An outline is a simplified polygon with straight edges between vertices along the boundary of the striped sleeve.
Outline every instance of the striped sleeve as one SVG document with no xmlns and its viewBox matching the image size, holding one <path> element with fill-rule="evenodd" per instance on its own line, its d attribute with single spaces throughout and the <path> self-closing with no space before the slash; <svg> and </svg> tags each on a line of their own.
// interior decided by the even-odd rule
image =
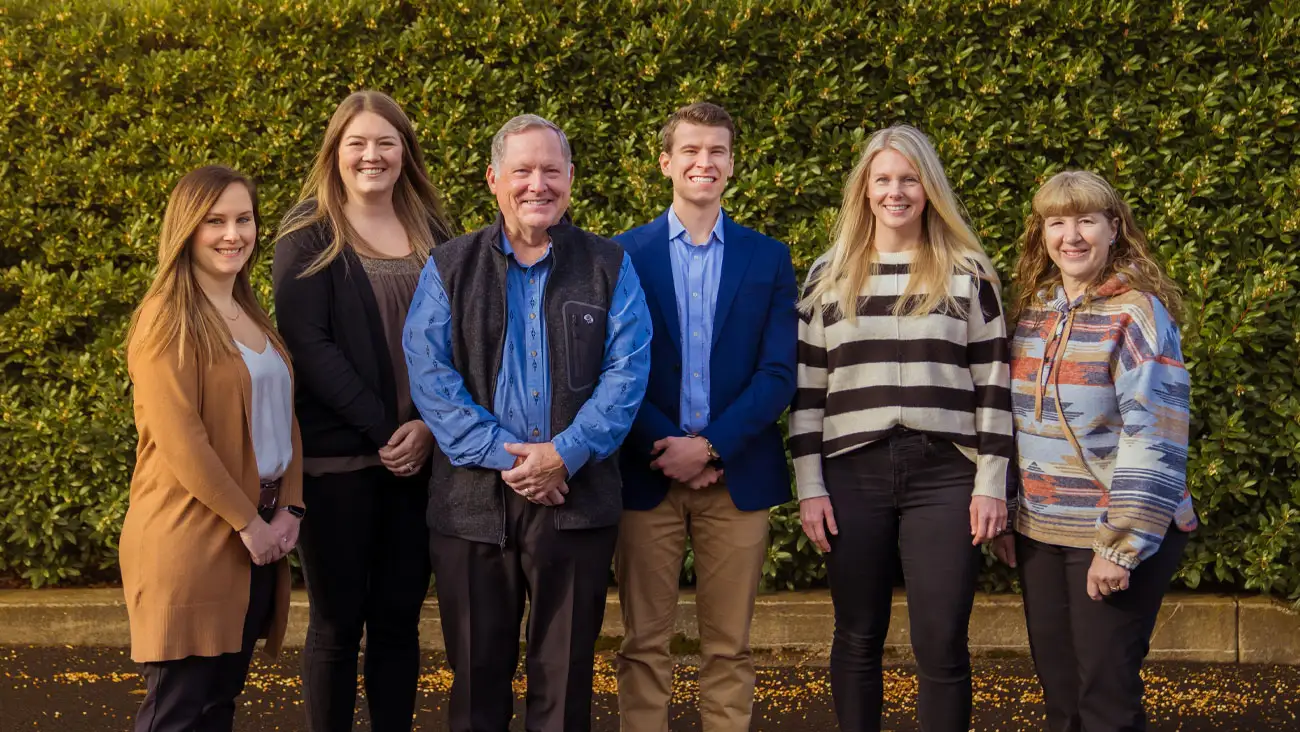
<svg viewBox="0 0 1300 732">
<path fill-rule="evenodd" d="M 797 370 L 796 375 L 797 389 L 789 420 L 789 447 L 793 460 L 797 490 L 799 500 L 829 495 L 823 481 L 822 461 L 823 423 L 828 385 L 826 340 L 821 306 L 816 306 L 808 313 L 801 313 L 798 328 Z"/>
<path fill-rule="evenodd" d="M 1113 365 L 1116 395 L 1123 423 L 1106 508 L 1099 519 L 1093 550 L 1108 560 L 1130 569 L 1156 552 L 1185 495 L 1189 423 L 1190 378 L 1183 362 L 1178 327 L 1157 299 L 1147 296 L 1149 307 L 1132 314 L 1122 330 L 1123 342 L 1119 344 Z"/>
<path fill-rule="evenodd" d="M 975 389 L 976 479 L 973 494 L 1008 500 L 1008 475 L 1015 448 L 1011 407 L 1010 370 L 1006 328 L 996 282 L 975 277 L 976 292 L 967 310 L 968 333 L 967 352 L 972 381 Z"/>
</svg>

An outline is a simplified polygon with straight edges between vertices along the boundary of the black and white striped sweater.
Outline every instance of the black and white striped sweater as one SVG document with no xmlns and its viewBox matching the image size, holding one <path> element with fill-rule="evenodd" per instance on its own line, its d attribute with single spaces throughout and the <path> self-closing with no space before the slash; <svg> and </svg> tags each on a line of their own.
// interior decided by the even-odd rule
<svg viewBox="0 0 1300 732">
<path fill-rule="evenodd" d="M 790 417 L 790 448 L 793 458 L 799 499 L 827 495 L 822 472 L 822 458 L 841 455 L 876 441 L 898 425 L 948 440 L 977 465 L 974 494 L 1006 499 L 1008 471 L 1014 451 L 1007 338 L 997 285 L 962 272 L 953 273 L 950 286 L 955 300 L 967 313 L 951 312 L 942 306 L 927 316 L 895 316 L 892 309 L 908 283 L 914 252 L 877 253 L 877 267 L 857 301 L 857 321 L 842 318 L 834 304 L 821 304 L 810 313 L 801 313 L 798 350 L 797 393 Z M 825 263 L 825 257 L 813 266 L 813 274 Z"/>
</svg>

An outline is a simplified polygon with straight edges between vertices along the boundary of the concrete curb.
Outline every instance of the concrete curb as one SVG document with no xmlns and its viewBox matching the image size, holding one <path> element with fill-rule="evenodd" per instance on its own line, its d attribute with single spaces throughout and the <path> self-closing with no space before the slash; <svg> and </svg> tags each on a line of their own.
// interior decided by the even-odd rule
<svg viewBox="0 0 1300 732">
<path fill-rule="evenodd" d="M 1152 659 L 1225 663 L 1267 663 L 1300 665 L 1300 615 L 1283 603 L 1265 597 L 1174 593 L 1166 597 L 1151 645 Z M 0 590 L 0 645 L 128 647 L 129 632 L 123 595 L 120 589 Z M 834 614 L 825 590 L 760 594 L 750 636 L 755 649 L 815 659 L 828 657 Z M 973 655 L 987 657 L 1015 657 L 1029 654 L 1022 608 L 1019 595 L 977 595 L 970 627 L 970 645 Z M 910 656 L 906 598 L 900 591 L 893 599 L 891 627 L 886 646 L 892 657 Z M 291 647 L 302 646 L 309 613 L 306 592 L 294 591 L 287 643 Z M 432 597 L 425 604 L 421 621 L 421 643 L 430 650 L 443 648 L 438 608 Z M 684 590 L 679 605 L 676 631 L 683 639 L 697 639 L 695 596 Z M 610 592 L 602 636 L 615 640 L 623 635 L 617 594 Z"/>
</svg>

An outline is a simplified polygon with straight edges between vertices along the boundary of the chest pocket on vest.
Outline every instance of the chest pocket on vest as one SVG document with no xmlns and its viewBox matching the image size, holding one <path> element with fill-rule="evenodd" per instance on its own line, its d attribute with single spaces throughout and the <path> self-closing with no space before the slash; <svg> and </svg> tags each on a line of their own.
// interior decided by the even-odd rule
<svg viewBox="0 0 1300 732">
<path fill-rule="evenodd" d="M 567 301 L 562 306 L 565 328 L 568 386 L 571 391 L 583 391 L 593 387 L 599 378 L 604 355 L 604 345 L 607 321 L 607 309 L 575 301 Z"/>
</svg>

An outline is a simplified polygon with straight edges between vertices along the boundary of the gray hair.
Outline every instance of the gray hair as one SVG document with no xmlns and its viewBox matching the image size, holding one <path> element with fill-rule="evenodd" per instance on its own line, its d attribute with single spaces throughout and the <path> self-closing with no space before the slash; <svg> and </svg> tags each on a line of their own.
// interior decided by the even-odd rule
<svg viewBox="0 0 1300 732">
<path fill-rule="evenodd" d="M 515 117 L 506 122 L 496 133 L 493 138 L 491 148 L 491 164 L 494 170 L 499 170 L 501 160 L 504 155 L 506 138 L 512 135 L 521 133 L 530 129 L 541 128 L 552 130 L 558 135 L 562 151 L 566 164 L 571 164 L 571 150 L 567 137 L 558 125 L 540 116 L 532 114 L 523 114 Z"/>
</svg>

